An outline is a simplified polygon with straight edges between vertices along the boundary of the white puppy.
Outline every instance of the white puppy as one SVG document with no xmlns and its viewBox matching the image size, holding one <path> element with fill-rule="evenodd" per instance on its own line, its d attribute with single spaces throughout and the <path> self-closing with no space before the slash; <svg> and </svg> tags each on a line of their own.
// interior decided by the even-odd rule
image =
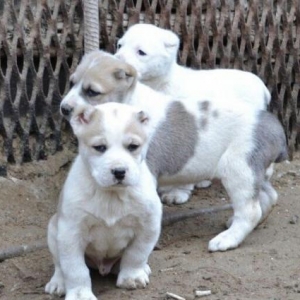
<svg viewBox="0 0 300 300">
<path fill-rule="evenodd" d="M 110 103 L 94 107 L 90 105 L 77 106 L 70 122 L 79 142 L 79 153 L 70 171 L 60 196 L 58 211 L 50 220 L 48 230 L 48 244 L 54 260 L 55 272 L 45 289 L 47 293 L 66 294 L 66 300 L 92 300 L 97 299 L 93 294 L 91 288 L 91 281 L 85 259 L 89 266 L 97 268 L 102 275 L 108 274 L 117 261 L 121 264 L 116 286 L 124 288 L 135 288 L 145 287 L 149 281 L 149 275 L 151 271 L 148 264 L 148 258 L 158 239 L 160 232 L 162 210 L 160 200 L 156 192 L 156 181 L 149 171 L 145 161 L 148 144 L 149 127 L 147 115 L 131 106 L 123 104 Z"/>
<path fill-rule="evenodd" d="M 183 98 L 188 99 L 197 97 L 209 99 L 216 96 L 226 96 L 236 98 L 243 102 L 246 102 L 258 109 L 265 109 L 269 103 L 271 98 L 270 93 L 260 78 L 252 73 L 239 70 L 229 69 L 199 70 L 195 70 L 181 66 L 177 64 L 177 54 L 179 47 L 179 39 L 177 35 L 171 31 L 160 28 L 150 24 L 137 24 L 130 27 L 118 42 L 118 49 L 116 55 L 118 58 L 130 64 L 137 70 L 138 80 L 154 89 L 162 92 L 176 98 Z"/>
<path fill-rule="evenodd" d="M 210 99 L 213 97 L 233 97 L 248 103 L 255 108 L 260 109 L 265 109 L 269 103 L 271 98 L 269 91 L 259 77 L 251 73 L 238 70 L 219 69 L 213 70 L 194 70 L 178 65 L 176 60 L 179 47 L 179 40 L 178 36 L 169 30 L 162 29 L 150 24 L 136 24 L 129 28 L 122 38 L 118 42 L 118 50 L 116 54 L 117 57 L 130 64 L 137 70 L 139 80 L 154 89 L 169 95 L 176 99 L 182 98 L 188 100 L 197 97 Z M 183 203 L 187 201 L 193 188 L 193 184 L 174 188 L 169 187 L 163 189 L 162 200 L 168 203 Z M 206 187 L 210 185 L 210 181 L 203 181 L 196 186 L 201 187 Z M 231 102 L 227 105 L 233 105 Z"/>
<path fill-rule="evenodd" d="M 113 101 L 122 102 L 138 106 L 148 113 L 155 129 L 154 133 L 149 135 L 151 140 L 147 154 L 147 163 L 153 175 L 161 185 L 185 184 L 194 183 L 204 179 L 217 178 L 221 180 L 232 202 L 234 213 L 228 224 L 229 228 L 211 240 L 209 246 L 209 251 L 224 251 L 228 249 L 237 247 L 245 238 L 268 214 L 277 201 L 277 194 L 269 181 L 272 170 L 272 163 L 284 160 L 287 156 L 286 138 L 282 127 L 276 117 L 270 113 L 253 109 L 250 105 L 232 97 L 192 98 L 188 101 L 175 101 L 169 97 L 157 92 L 137 81 L 135 69 L 130 65 L 107 53 L 96 51 L 86 55 L 71 78 L 74 85 L 61 103 L 61 110 L 64 115 L 72 115 L 74 108 L 81 103 L 103 103 Z"/>
</svg>

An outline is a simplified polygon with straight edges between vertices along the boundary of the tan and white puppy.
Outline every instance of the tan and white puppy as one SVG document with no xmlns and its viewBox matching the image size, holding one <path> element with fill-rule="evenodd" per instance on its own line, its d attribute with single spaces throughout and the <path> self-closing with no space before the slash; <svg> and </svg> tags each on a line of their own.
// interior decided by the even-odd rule
<svg viewBox="0 0 300 300">
<path fill-rule="evenodd" d="M 177 55 L 179 47 L 179 39 L 177 35 L 171 31 L 160 28 L 150 24 L 137 24 L 130 27 L 118 42 L 118 50 L 116 54 L 117 57 L 133 66 L 137 71 L 139 81 L 158 91 L 162 92 L 177 99 L 182 98 L 188 100 L 197 97 L 209 99 L 213 97 L 222 97 L 226 99 L 235 98 L 248 103 L 253 107 L 257 109 L 265 109 L 269 103 L 271 98 L 270 93 L 260 78 L 252 73 L 238 70 L 226 69 L 204 70 L 195 70 L 181 66 L 177 62 Z M 180 186 L 175 189 L 171 187 L 165 188 L 161 199 L 168 203 L 182 203 L 187 202 L 194 185 Z M 204 181 L 197 185 L 199 187 L 206 187 L 210 185 L 210 181 Z M 231 102 L 227 105 L 233 105 Z"/>
<path fill-rule="evenodd" d="M 272 171 L 272 163 L 284 160 L 287 156 L 286 138 L 282 127 L 277 118 L 269 112 L 254 109 L 248 104 L 232 97 L 223 96 L 207 98 L 191 98 L 187 101 L 177 101 L 150 88 L 136 80 L 136 73 L 133 67 L 111 55 L 100 50 L 86 55 L 71 78 L 73 86 L 61 103 L 62 114 L 71 116 L 74 109 L 81 103 L 103 103 L 111 101 L 119 101 L 136 106 L 149 114 L 154 131 L 150 136 L 150 142 L 146 160 L 152 174 L 158 181 L 159 185 L 189 184 L 198 182 L 204 179 L 210 179 L 217 178 L 221 180 L 232 202 L 234 213 L 228 224 L 229 228 L 212 239 L 209 243 L 209 251 L 224 251 L 238 246 L 246 237 L 268 214 L 277 201 L 277 194 L 269 181 Z"/>
<path fill-rule="evenodd" d="M 90 266 L 99 269 L 100 274 L 107 275 L 118 261 L 120 266 L 117 282 L 117 287 L 128 288 L 144 288 L 148 283 L 151 270 L 148 264 L 148 258 L 159 237 L 160 231 L 162 210 L 161 203 L 156 191 L 156 180 L 150 172 L 145 160 L 149 141 L 148 137 L 151 128 L 148 118 L 143 112 L 125 104 L 109 103 L 93 107 L 86 103 L 76 107 L 71 119 L 71 124 L 79 143 L 79 153 L 69 173 L 61 193 L 57 213 L 51 218 L 48 228 L 48 243 L 55 265 L 55 272 L 45 289 L 47 293 L 66 294 L 66 300 L 96 300 L 91 288 L 91 281 L 86 262 Z"/>
</svg>

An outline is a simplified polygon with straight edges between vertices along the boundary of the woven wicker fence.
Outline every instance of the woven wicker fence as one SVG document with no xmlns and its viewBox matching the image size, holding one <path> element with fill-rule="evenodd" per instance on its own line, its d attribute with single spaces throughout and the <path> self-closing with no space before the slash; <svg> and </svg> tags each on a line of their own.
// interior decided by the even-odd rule
<svg viewBox="0 0 300 300">
<path fill-rule="evenodd" d="M 300 80 L 300 0 L 273 1 L 269 0 L 192 0 L 188 1 L 170 0 L 104 0 L 99 2 L 100 26 L 100 48 L 114 53 L 116 43 L 129 26 L 139 22 L 152 23 L 158 26 L 171 29 L 181 36 L 181 44 L 179 58 L 180 63 L 197 69 L 218 68 L 234 68 L 250 71 L 260 76 L 272 93 L 271 111 L 277 114 L 285 129 L 291 153 L 299 143 L 297 135 L 299 120 L 300 94 L 299 90 Z M 63 96 L 68 90 L 68 78 L 76 67 L 83 53 L 83 6 L 80 0 L 8 0 L 0 2 L 0 173 L 5 174 L 7 163 L 19 163 L 42 159 L 69 145 L 69 137 L 66 125 L 59 114 L 59 104 Z"/>
</svg>

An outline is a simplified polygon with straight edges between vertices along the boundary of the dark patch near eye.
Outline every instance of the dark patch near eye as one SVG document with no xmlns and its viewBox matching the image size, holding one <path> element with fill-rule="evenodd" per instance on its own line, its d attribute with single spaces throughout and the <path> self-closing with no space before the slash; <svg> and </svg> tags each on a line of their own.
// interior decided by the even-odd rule
<svg viewBox="0 0 300 300">
<path fill-rule="evenodd" d="M 203 101 L 199 103 L 199 109 L 204 112 L 207 112 L 209 110 L 210 106 L 210 102 L 208 101 Z"/>
<path fill-rule="evenodd" d="M 139 148 L 139 145 L 135 144 L 129 144 L 127 148 L 130 152 L 133 152 Z"/>
<path fill-rule="evenodd" d="M 94 149 L 98 152 L 103 153 L 107 150 L 107 146 L 105 145 L 100 145 L 96 146 L 93 146 Z"/>
<path fill-rule="evenodd" d="M 88 88 L 85 90 L 84 89 L 84 94 L 89 97 L 95 97 L 101 94 L 100 92 L 96 91 L 92 90 L 94 89 Z"/>
<path fill-rule="evenodd" d="M 151 172 L 157 177 L 164 175 L 173 175 L 179 172 L 194 154 L 198 140 L 197 125 L 194 116 L 188 112 L 186 110 L 182 103 L 178 102 L 174 102 L 169 105 L 165 119 L 158 127 L 151 141 L 147 155 L 147 163 Z"/>
<path fill-rule="evenodd" d="M 144 51 L 140 50 L 138 50 L 138 54 L 141 56 L 146 56 L 146 53 Z"/>
<path fill-rule="evenodd" d="M 276 116 L 270 113 L 265 111 L 261 111 L 258 116 L 258 120 L 253 132 L 254 147 L 248 155 L 248 164 L 255 174 L 257 189 L 259 189 L 264 181 L 266 168 L 268 168 L 271 163 L 275 163 L 283 161 L 288 158 L 288 152 L 286 138 L 283 128 Z"/>
</svg>

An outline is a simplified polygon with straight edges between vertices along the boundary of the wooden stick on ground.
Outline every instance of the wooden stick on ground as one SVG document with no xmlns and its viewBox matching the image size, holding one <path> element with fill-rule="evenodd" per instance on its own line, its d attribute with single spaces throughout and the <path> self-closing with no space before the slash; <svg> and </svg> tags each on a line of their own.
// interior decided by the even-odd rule
<svg viewBox="0 0 300 300">
<path fill-rule="evenodd" d="M 20 256 L 24 254 L 28 254 L 28 253 L 43 249 L 47 248 L 47 243 L 44 241 L 39 241 L 29 245 L 12 246 L 5 249 L 1 249 L 0 252 L 0 262 L 1 262 L 7 259 L 16 257 Z"/>
<path fill-rule="evenodd" d="M 164 213 L 162 222 L 162 226 L 166 226 L 174 223 L 177 222 L 185 220 L 189 218 L 197 217 L 201 215 L 214 213 L 222 211 L 224 211 L 232 209 L 232 205 L 231 204 L 227 204 L 222 206 L 216 207 L 205 208 L 199 209 L 195 209 L 187 211 L 186 210 L 182 211 L 175 212 L 169 213 Z"/>
<path fill-rule="evenodd" d="M 177 212 L 168 213 L 163 215 L 162 225 L 165 226 L 184 220 L 206 214 L 216 213 L 216 212 L 228 210 L 233 207 L 229 204 L 223 206 L 191 210 L 187 211 L 186 210 Z M 41 250 L 47 248 L 47 244 L 46 241 L 39 241 L 29 245 L 12 246 L 5 249 L 0 249 L 0 262 L 4 261 L 4 260 L 16 257 L 36 251 Z"/>
</svg>

